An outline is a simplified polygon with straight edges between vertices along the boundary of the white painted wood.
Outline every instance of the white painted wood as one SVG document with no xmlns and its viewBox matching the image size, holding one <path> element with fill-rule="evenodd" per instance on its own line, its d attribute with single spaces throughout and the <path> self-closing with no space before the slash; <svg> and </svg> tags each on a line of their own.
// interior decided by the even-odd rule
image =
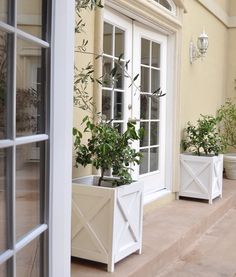
<svg viewBox="0 0 236 277">
<path fill-rule="evenodd" d="M 142 227 L 143 205 L 143 185 L 139 182 L 135 182 L 131 184 L 113 188 L 107 187 L 99 187 L 94 185 L 98 179 L 96 176 L 87 176 L 89 177 L 78 178 L 73 180 L 72 207 L 72 256 L 83 258 L 108 264 L 108 272 L 114 272 L 114 264 L 132 253 L 139 251 L 141 254 L 142 240 Z"/>
<path fill-rule="evenodd" d="M 71 261 L 70 257 L 71 249 L 71 196 L 72 190 L 71 186 L 72 158 L 72 133 L 73 111 L 74 56 L 74 22 L 75 8 L 73 0 L 52 0 L 52 28 L 51 67 L 51 87 L 50 142 L 50 175 L 49 224 L 49 277 L 67 277 L 71 276 L 70 267 L 71 269 Z"/>
<path fill-rule="evenodd" d="M 224 154 L 224 166 L 226 178 L 234 180 L 236 180 L 236 153 L 226 153 L 228 154 Z"/>
<path fill-rule="evenodd" d="M 181 175 L 179 196 L 183 196 L 196 198 L 208 200 L 211 205 L 212 200 L 219 196 L 222 197 L 222 190 L 223 168 L 223 155 L 208 157 L 210 156 L 199 156 L 187 154 L 180 154 L 180 165 Z"/>
<path fill-rule="evenodd" d="M 160 44 L 161 51 L 160 64 L 160 86 L 163 92 L 163 93 L 167 93 L 166 77 L 167 75 L 167 36 L 161 34 L 157 31 L 153 29 L 149 28 L 142 24 L 135 22 L 133 27 L 134 45 L 137 45 L 133 53 L 133 76 L 137 75 L 141 76 L 141 39 L 144 38 L 153 42 Z M 166 131 L 166 97 L 162 97 L 160 100 L 160 115 L 159 120 L 160 124 L 159 139 L 159 170 L 138 176 L 139 174 L 139 165 L 134 168 L 135 179 L 137 177 L 145 183 L 144 190 L 144 194 L 147 195 L 149 194 L 165 188 L 165 155 L 166 151 L 165 146 L 166 141 L 165 137 Z M 133 97 L 132 101 L 133 111 L 133 117 L 139 119 L 140 119 L 140 92 L 132 93 Z M 136 145 L 138 151 L 139 149 L 139 145 Z M 147 122 L 149 120 L 144 120 Z M 154 120 L 150 120 L 152 122 Z"/>
</svg>

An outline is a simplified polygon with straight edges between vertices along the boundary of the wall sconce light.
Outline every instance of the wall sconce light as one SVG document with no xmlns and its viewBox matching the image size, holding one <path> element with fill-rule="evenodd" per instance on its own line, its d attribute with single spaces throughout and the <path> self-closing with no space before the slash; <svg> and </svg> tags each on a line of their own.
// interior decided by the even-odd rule
<svg viewBox="0 0 236 277">
<path fill-rule="evenodd" d="M 207 35 L 204 30 L 203 33 L 199 35 L 197 42 L 197 47 L 195 46 L 193 41 L 191 39 L 190 46 L 190 63 L 192 64 L 196 59 L 201 58 L 203 59 L 204 58 L 208 48 L 209 44 L 208 35 Z"/>
</svg>

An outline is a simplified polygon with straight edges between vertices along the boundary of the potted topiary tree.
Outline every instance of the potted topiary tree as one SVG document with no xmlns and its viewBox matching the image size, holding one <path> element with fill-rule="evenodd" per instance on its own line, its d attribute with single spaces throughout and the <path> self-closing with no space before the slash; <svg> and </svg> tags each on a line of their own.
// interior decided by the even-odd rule
<svg viewBox="0 0 236 277">
<path fill-rule="evenodd" d="M 184 150 L 187 152 L 180 155 L 181 182 L 179 195 L 182 196 L 191 197 L 208 200 L 211 205 L 212 200 L 219 196 L 222 197 L 222 184 L 223 162 L 223 155 L 219 153 L 223 152 L 224 146 L 223 141 L 217 130 L 217 118 L 210 116 L 205 116 L 201 115 L 201 118 L 197 122 L 196 126 L 193 126 L 189 121 L 185 130 L 185 139 L 182 141 Z"/>
<path fill-rule="evenodd" d="M 226 149 L 228 153 L 224 154 L 224 166 L 226 178 L 235 180 L 236 178 L 236 124 L 236 106 L 232 101 L 231 99 L 228 99 L 225 104 L 221 106 L 221 107 L 217 112 L 217 114 L 219 122 L 219 131 L 225 142 L 226 143 L 227 149 Z"/>
<path fill-rule="evenodd" d="M 120 134 L 115 126 L 111 126 L 111 122 L 100 120 L 96 123 L 87 116 L 83 121 L 86 126 L 83 133 L 90 132 L 91 136 L 85 145 L 81 141 L 83 135 L 78 129 L 74 128 L 73 133 L 75 138 L 74 143 L 76 154 L 76 165 L 86 166 L 91 164 L 101 172 L 100 176 L 89 176 L 76 179 L 73 180 L 72 213 L 72 256 L 83 258 L 108 264 L 108 271 L 113 272 L 115 263 L 132 253 L 137 251 L 141 253 L 142 224 L 143 204 L 143 187 L 141 183 L 132 180 L 130 164 L 139 164 L 141 154 L 135 151 L 131 146 L 132 141 L 140 139 L 141 132 L 136 132 L 134 124 L 128 123 L 126 132 Z M 112 169 L 112 175 L 117 177 L 105 177 L 105 172 Z"/>
</svg>

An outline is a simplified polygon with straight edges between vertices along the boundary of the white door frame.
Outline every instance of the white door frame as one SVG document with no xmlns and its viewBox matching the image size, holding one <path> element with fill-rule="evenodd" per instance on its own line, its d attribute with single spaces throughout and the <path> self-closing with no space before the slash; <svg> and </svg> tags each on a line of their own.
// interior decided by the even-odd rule
<svg viewBox="0 0 236 277">
<path fill-rule="evenodd" d="M 49 234 L 49 277 L 60 277 L 71 276 L 70 272 L 71 262 L 71 187 L 72 157 L 72 135 L 73 101 L 74 62 L 74 20 L 75 8 L 73 0 L 54 0 L 52 9 L 53 13 L 52 18 L 52 36 L 51 79 L 51 91 L 52 95 L 51 100 L 51 128 L 50 139 L 51 143 L 50 156 L 50 193 Z"/>
</svg>

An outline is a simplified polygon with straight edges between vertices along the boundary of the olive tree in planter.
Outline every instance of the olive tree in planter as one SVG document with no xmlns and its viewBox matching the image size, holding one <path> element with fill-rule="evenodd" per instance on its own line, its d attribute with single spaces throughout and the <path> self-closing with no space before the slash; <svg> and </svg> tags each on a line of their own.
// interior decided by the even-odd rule
<svg viewBox="0 0 236 277">
<path fill-rule="evenodd" d="M 223 155 L 219 154 L 224 150 L 224 145 L 220 136 L 217 131 L 217 118 L 210 116 L 205 116 L 201 115 L 201 117 L 197 122 L 196 127 L 189 122 L 188 123 L 185 132 L 185 138 L 183 141 L 183 148 L 188 151 L 180 155 L 180 159 L 181 179 L 179 196 L 191 197 L 208 200 L 211 205 L 212 200 L 219 196 L 222 197 L 222 185 L 223 163 Z"/>
<path fill-rule="evenodd" d="M 225 142 L 227 147 L 227 152 L 229 153 L 224 154 L 224 165 L 226 178 L 235 180 L 236 178 L 236 124 L 236 106 L 232 101 L 231 99 L 228 99 L 225 104 L 221 106 L 221 107 L 217 112 L 217 114 L 219 122 L 219 131 Z"/>
<path fill-rule="evenodd" d="M 74 128 L 74 143 L 76 154 L 76 164 L 84 166 L 91 164 L 102 173 L 100 176 L 91 176 L 80 178 L 73 180 L 72 213 L 72 256 L 83 258 L 104 263 L 108 265 L 108 271 L 114 272 L 114 264 L 128 255 L 137 251 L 141 254 L 142 234 L 143 194 L 143 187 L 141 183 L 132 181 L 130 170 L 130 165 L 139 163 L 141 154 L 135 151 L 131 146 L 132 141 L 140 139 L 141 132 L 136 132 L 134 124 L 128 123 L 126 132 L 120 134 L 117 129 L 108 122 L 100 121 L 95 123 L 87 117 L 84 120 L 85 127 L 84 132 L 90 132 L 91 136 L 88 140 L 86 145 L 81 143 L 82 134 L 79 130 Z M 111 169 L 114 178 L 105 178 L 105 171 Z"/>
</svg>

